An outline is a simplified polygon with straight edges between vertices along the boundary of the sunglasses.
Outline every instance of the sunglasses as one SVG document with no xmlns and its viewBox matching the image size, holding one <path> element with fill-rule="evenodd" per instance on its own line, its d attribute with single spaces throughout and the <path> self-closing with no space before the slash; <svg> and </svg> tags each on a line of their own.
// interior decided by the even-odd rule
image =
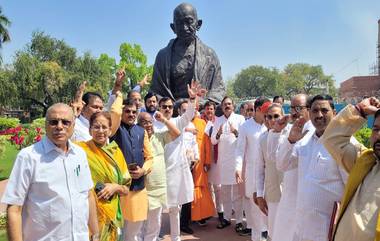
<svg viewBox="0 0 380 241">
<path fill-rule="evenodd" d="M 161 105 L 161 109 L 173 109 L 173 105 Z"/>
<path fill-rule="evenodd" d="M 57 126 L 59 123 L 60 121 L 64 127 L 69 127 L 72 123 L 72 121 L 64 119 L 50 119 L 49 121 L 48 119 L 48 124 L 51 126 Z"/>
<path fill-rule="evenodd" d="M 280 118 L 280 115 L 276 114 L 272 115 L 274 116 L 270 115 L 266 115 L 266 119 L 269 120 L 273 120 L 271 119 L 276 120 Z"/>
<path fill-rule="evenodd" d="M 130 114 L 130 113 L 135 114 L 138 112 L 135 110 L 133 110 L 125 109 L 124 112 Z"/>
<path fill-rule="evenodd" d="M 307 106 L 290 106 L 290 108 L 295 110 L 296 112 L 300 112 L 301 111 L 305 108 L 307 108 Z"/>
</svg>

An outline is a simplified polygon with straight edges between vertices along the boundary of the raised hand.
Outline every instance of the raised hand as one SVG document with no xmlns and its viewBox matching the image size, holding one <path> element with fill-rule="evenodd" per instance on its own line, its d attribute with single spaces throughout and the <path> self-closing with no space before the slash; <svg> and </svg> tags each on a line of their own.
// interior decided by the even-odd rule
<svg viewBox="0 0 380 241">
<path fill-rule="evenodd" d="M 116 72 L 116 78 L 113 89 L 112 93 L 115 94 L 116 94 L 117 91 L 121 91 L 124 79 L 125 79 L 126 73 L 124 69 L 121 69 Z"/>
<path fill-rule="evenodd" d="M 272 128 L 273 128 L 273 131 L 277 133 L 281 132 L 287 125 L 290 119 L 290 115 L 284 115 L 284 116 L 278 119 L 277 119 Z"/>
<path fill-rule="evenodd" d="M 83 95 L 87 82 L 88 81 L 83 81 L 78 88 L 78 89 L 73 100 L 70 104 L 70 105 L 73 109 L 74 115 L 78 117 L 80 115 L 83 108 L 85 104 L 82 100 Z"/>
<path fill-rule="evenodd" d="M 223 125 L 225 124 L 222 124 L 219 128 L 217 134 L 216 135 L 216 139 L 219 139 L 223 132 Z"/>
<path fill-rule="evenodd" d="M 202 88 L 198 82 L 194 80 L 192 80 L 191 85 L 187 85 L 188 89 L 188 94 L 190 99 L 194 99 L 198 96 L 200 97 L 204 97 L 206 95 L 207 91 L 206 89 Z"/>
<path fill-rule="evenodd" d="M 308 131 L 303 132 L 303 128 L 306 122 L 307 122 L 305 118 L 304 117 L 300 117 L 294 122 L 289 134 L 288 141 L 291 143 L 295 143 L 300 140 L 306 135 Z"/>
<path fill-rule="evenodd" d="M 167 120 L 161 112 L 157 111 L 156 110 L 154 117 L 157 121 L 159 121 L 163 123 L 165 123 L 166 120 L 167 122 Z"/>
<path fill-rule="evenodd" d="M 368 98 L 364 99 L 357 105 L 359 108 L 366 116 L 375 114 L 380 108 L 380 102 L 377 98 L 373 97 Z"/>
<path fill-rule="evenodd" d="M 140 87 L 142 88 L 146 85 L 149 84 L 150 80 L 151 80 L 151 76 L 148 74 L 146 74 L 143 79 L 139 82 Z"/>
</svg>

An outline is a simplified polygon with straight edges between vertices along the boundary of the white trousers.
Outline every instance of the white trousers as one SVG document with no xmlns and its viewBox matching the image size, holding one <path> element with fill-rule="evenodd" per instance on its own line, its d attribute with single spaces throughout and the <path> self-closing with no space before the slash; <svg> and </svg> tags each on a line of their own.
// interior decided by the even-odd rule
<svg viewBox="0 0 380 241">
<path fill-rule="evenodd" d="M 221 199 L 221 185 L 219 184 L 213 184 L 209 183 L 209 189 L 211 193 L 213 201 L 214 201 L 215 206 L 218 213 L 222 213 L 223 211 L 223 207 Z"/>
<path fill-rule="evenodd" d="M 144 223 L 144 221 L 131 222 L 126 220 L 125 219 L 125 223 L 123 231 L 124 240 L 127 241 L 140 241 L 142 240 L 141 237 L 142 228 Z"/>
<path fill-rule="evenodd" d="M 273 238 L 274 228 L 275 221 L 277 210 L 277 209 L 279 202 L 268 202 L 268 236 L 271 238 Z"/>
<path fill-rule="evenodd" d="M 267 231 L 267 218 L 261 211 L 257 205 L 253 202 L 253 198 L 248 198 L 244 196 L 243 199 L 243 205 L 246 217 L 247 228 L 251 228 L 251 240 L 254 241 L 260 241 L 262 232 Z"/>
<path fill-rule="evenodd" d="M 147 219 L 144 223 L 144 225 L 143 232 L 141 236 L 143 241 L 157 241 L 158 239 L 159 234 L 161 226 L 161 219 L 162 207 L 161 207 L 148 211 Z"/>
<path fill-rule="evenodd" d="M 231 220 L 232 216 L 232 207 L 234 207 L 236 223 L 241 223 L 243 220 L 242 197 L 239 192 L 239 189 L 237 184 L 232 184 L 234 185 L 222 185 L 221 187 L 222 197 L 222 201 L 224 212 L 224 218 L 227 220 Z"/>
<path fill-rule="evenodd" d="M 169 211 L 170 231 L 171 241 L 181 241 L 180 236 L 180 211 L 181 207 L 179 206 L 175 206 L 177 207 L 171 207 L 170 206 Z"/>
</svg>

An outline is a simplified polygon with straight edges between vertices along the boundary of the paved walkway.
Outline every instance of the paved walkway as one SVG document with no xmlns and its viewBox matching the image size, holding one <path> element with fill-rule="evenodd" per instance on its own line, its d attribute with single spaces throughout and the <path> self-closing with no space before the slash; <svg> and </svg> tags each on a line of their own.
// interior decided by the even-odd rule
<svg viewBox="0 0 380 241">
<path fill-rule="evenodd" d="M 181 240 L 196 241 L 196 240 L 203 241 L 250 241 L 250 237 L 242 237 L 237 234 L 234 229 L 234 221 L 230 226 L 223 229 L 217 229 L 216 227 L 218 223 L 217 218 L 213 218 L 207 221 L 207 226 L 201 227 L 194 223 L 190 226 L 194 231 L 194 235 L 181 235 Z M 169 233 L 169 217 L 167 213 L 163 213 L 163 225 L 164 241 L 171 241 Z"/>
</svg>

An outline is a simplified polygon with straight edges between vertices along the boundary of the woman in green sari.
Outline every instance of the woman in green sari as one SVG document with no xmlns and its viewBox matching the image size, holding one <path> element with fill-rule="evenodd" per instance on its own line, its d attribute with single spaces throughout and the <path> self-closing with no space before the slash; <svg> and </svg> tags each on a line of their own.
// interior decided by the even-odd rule
<svg viewBox="0 0 380 241">
<path fill-rule="evenodd" d="M 93 140 L 78 143 L 86 152 L 90 168 L 93 181 L 95 185 L 95 191 L 97 195 L 97 206 L 100 235 L 100 241 L 118 241 L 118 228 L 123 228 L 123 219 L 120 204 L 120 195 L 127 195 L 131 181 L 131 178 L 123 155 L 115 141 L 108 144 L 108 138 L 111 133 L 111 125 L 112 123 L 110 114 L 106 112 L 100 112 L 92 115 L 90 119 L 90 133 Z"/>
</svg>

